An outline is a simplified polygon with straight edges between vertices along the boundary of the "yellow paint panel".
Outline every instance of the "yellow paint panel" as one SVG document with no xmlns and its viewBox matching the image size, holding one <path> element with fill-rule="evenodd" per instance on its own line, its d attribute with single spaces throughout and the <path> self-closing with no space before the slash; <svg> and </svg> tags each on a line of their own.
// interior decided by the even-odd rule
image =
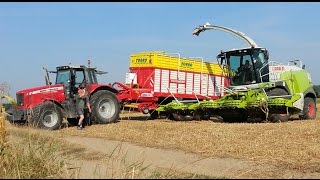
<svg viewBox="0 0 320 180">
<path fill-rule="evenodd" d="M 202 61 L 198 59 L 184 58 L 173 56 L 168 55 L 163 52 L 159 51 L 156 51 L 152 52 L 142 52 L 130 55 L 130 67 L 151 67 L 169 69 L 173 70 L 186 71 L 209 74 L 214 75 L 222 75 L 222 70 L 218 64 L 216 63 L 204 62 L 200 62 Z"/>
</svg>

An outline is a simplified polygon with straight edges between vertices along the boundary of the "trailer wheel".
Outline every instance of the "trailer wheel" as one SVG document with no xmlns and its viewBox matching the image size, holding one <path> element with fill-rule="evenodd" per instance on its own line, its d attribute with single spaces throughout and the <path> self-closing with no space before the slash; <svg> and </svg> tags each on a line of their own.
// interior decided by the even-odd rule
<svg viewBox="0 0 320 180">
<path fill-rule="evenodd" d="M 107 90 L 100 90 L 92 95 L 91 102 L 90 100 L 92 107 L 92 120 L 97 123 L 103 124 L 115 122 L 119 117 L 120 109 L 120 104 L 115 94 Z"/>
<path fill-rule="evenodd" d="M 316 107 L 316 103 L 315 103 L 314 99 L 313 99 L 309 97 L 305 97 L 304 100 L 304 107 L 303 109 L 301 118 L 304 119 L 315 119 L 316 115 L 316 111 L 317 111 Z"/>
<path fill-rule="evenodd" d="M 56 104 L 47 102 L 48 103 L 44 103 L 37 106 L 32 110 L 28 123 L 32 126 L 37 128 L 41 128 L 51 130 L 55 130 L 60 128 L 62 124 L 63 119 L 61 109 Z"/>
</svg>

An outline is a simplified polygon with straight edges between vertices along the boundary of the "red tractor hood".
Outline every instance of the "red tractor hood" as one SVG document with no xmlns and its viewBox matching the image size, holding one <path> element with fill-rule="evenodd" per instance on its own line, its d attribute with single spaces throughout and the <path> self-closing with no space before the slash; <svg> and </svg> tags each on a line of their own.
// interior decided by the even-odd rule
<svg viewBox="0 0 320 180">
<path fill-rule="evenodd" d="M 16 92 L 16 94 L 32 94 L 39 93 L 54 92 L 59 90 L 63 90 L 63 85 L 61 84 L 56 84 L 58 85 L 42 86 L 32 88 L 24 89 Z"/>
</svg>

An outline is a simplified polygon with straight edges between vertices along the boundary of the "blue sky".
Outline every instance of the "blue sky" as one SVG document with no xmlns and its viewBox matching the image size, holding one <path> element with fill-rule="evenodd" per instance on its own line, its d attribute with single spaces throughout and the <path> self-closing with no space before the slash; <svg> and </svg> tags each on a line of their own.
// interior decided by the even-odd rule
<svg viewBox="0 0 320 180">
<path fill-rule="evenodd" d="M 162 51 L 173 53 L 180 53 L 181 57 L 201 56 L 207 61 L 216 62 L 216 56 L 221 49 L 226 50 L 239 47 L 246 47 L 247 45 L 235 36 L 219 31 L 209 31 L 202 34 L 198 37 L 192 36 L 192 32 L 195 27 L 206 22 L 227 27 L 243 32 L 253 39 L 260 46 L 269 49 L 271 60 L 287 63 L 289 60 L 298 59 L 302 60 L 311 74 L 314 84 L 320 84 L 319 68 L 320 64 L 319 52 L 320 46 L 320 3 L 309 3 L 295 2 L 287 3 L 265 2 L 243 2 L 239 3 L 229 2 L 207 2 L 195 3 L 151 2 L 147 3 L 139 2 L 130 3 L 126 2 L 62 3 L 35 3 L 31 2 L 19 3 L 1 3 L 0 4 L 0 52 L 1 59 L 0 82 L 8 82 L 10 86 L 10 95 L 14 97 L 16 91 L 25 88 L 44 85 L 44 73 L 42 69 L 43 65 L 52 71 L 57 66 L 70 63 L 77 64 L 86 64 L 88 59 L 92 59 L 92 65 L 110 73 L 100 78 L 102 82 L 111 83 L 116 81 L 125 82 L 125 73 L 129 71 L 129 56 L 134 53 L 145 51 Z"/>
</svg>

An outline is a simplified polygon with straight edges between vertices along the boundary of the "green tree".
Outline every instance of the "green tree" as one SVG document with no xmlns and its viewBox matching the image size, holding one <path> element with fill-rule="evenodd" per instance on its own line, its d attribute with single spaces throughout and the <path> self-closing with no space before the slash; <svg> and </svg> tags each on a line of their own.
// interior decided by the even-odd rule
<svg viewBox="0 0 320 180">
<path fill-rule="evenodd" d="M 314 85 L 313 87 L 315 91 L 317 98 L 319 98 L 320 96 L 320 85 Z"/>
</svg>

